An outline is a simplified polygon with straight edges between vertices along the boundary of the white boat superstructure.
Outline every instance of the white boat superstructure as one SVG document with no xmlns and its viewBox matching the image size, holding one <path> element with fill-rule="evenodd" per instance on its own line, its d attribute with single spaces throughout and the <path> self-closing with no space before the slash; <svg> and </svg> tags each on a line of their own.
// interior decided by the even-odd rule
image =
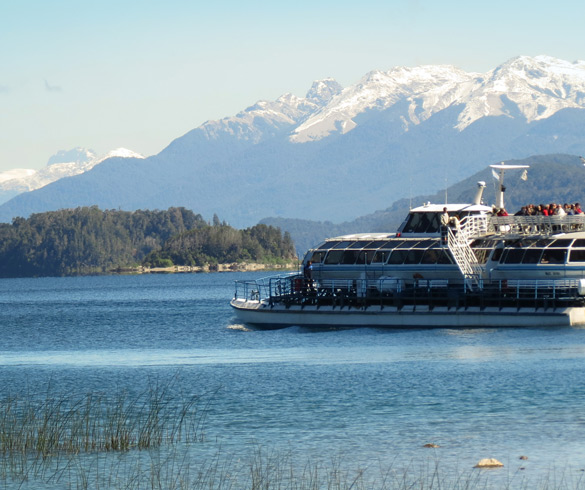
<svg viewBox="0 0 585 490">
<path fill-rule="evenodd" d="M 236 294 L 232 304 L 242 321 L 265 326 L 310 325 L 441 326 L 527 325 L 532 324 L 585 324 L 585 215 L 561 216 L 496 216 L 491 208 L 480 203 L 485 183 L 480 182 L 472 204 L 428 204 L 412 209 L 395 234 L 353 234 L 327 239 L 305 255 L 302 272 L 287 276 L 236 285 Z M 526 169 L 526 166 L 492 165 L 499 173 L 500 191 L 497 200 L 498 208 L 504 208 L 504 174 L 507 169 Z"/>
</svg>

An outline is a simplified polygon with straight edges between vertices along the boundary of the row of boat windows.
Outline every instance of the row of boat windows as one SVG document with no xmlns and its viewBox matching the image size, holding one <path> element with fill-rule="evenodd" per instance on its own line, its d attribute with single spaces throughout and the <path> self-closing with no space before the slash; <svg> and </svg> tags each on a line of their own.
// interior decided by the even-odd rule
<svg viewBox="0 0 585 490">
<path fill-rule="evenodd" d="M 541 249 L 537 248 L 519 249 L 499 249 L 495 251 L 492 260 L 505 264 L 562 264 L 566 261 L 568 249 L 563 248 L 551 248 Z M 585 249 L 570 249 L 568 257 L 568 262 L 585 262 Z"/>
<path fill-rule="evenodd" d="M 390 264 L 394 265 L 403 264 L 449 264 L 453 263 L 449 252 L 445 249 L 436 247 L 425 249 L 408 249 L 382 250 L 342 250 L 320 251 L 314 252 L 311 258 L 313 263 L 323 263 L 327 265 L 341 264 L 346 265 Z"/>
<path fill-rule="evenodd" d="M 325 253 L 330 250 L 359 250 L 368 249 L 368 251 L 385 250 L 389 251 L 397 248 L 406 249 L 426 249 L 436 246 L 439 238 L 418 240 L 414 239 L 407 240 L 398 238 L 388 240 L 380 240 L 328 241 L 320 245 L 317 250 Z M 506 246 L 515 246 L 524 248 L 533 247 L 537 247 L 541 248 L 548 247 L 568 247 L 572 244 L 573 247 L 585 247 L 585 239 L 554 239 L 541 238 L 537 239 L 524 239 L 520 241 L 510 242 L 506 241 Z M 472 248 L 492 249 L 502 240 L 486 239 L 478 239 L 471 244 Z"/>
<path fill-rule="evenodd" d="M 357 250 L 347 249 L 343 250 L 315 251 L 311 257 L 312 263 L 322 263 L 326 265 L 353 265 L 386 264 L 392 265 L 409 264 L 450 264 L 454 262 L 448 250 L 437 246 L 435 241 L 435 246 L 427 249 L 418 248 L 385 250 Z M 568 262 L 585 262 L 585 249 L 553 247 L 549 246 L 540 248 L 535 247 L 523 248 L 500 248 L 495 250 L 491 260 L 505 264 L 565 264 L 568 254 Z M 488 247 L 474 250 L 479 263 L 486 263 L 493 249 Z"/>
</svg>

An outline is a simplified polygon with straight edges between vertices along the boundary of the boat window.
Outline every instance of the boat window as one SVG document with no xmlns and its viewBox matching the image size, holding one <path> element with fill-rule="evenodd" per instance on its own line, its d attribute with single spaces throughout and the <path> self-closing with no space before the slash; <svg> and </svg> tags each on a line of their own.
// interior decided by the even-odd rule
<svg viewBox="0 0 585 490">
<path fill-rule="evenodd" d="M 446 249 L 441 249 L 437 263 L 438 264 L 450 264 L 454 263 L 454 259 L 453 261 L 450 251 Z"/>
<path fill-rule="evenodd" d="M 312 256 L 310 260 L 314 263 L 321 263 L 326 253 L 325 251 L 315 251 Z"/>
<path fill-rule="evenodd" d="M 369 241 L 356 241 L 346 248 L 357 249 L 361 249 L 367 246 L 372 242 Z"/>
<path fill-rule="evenodd" d="M 381 248 L 388 249 L 392 249 L 402 247 L 406 242 L 403 240 L 393 240 L 386 242 L 383 247 L 379 247 Z"/>
<path fill-rule="evenodd" d="M 489 249 L 481 248 L 483 249 L 474 248 L 473 251 L 477 259 L 477 260 L 480 264 L 484 264 L 486 263 L 489 256 L 491 250 Z"/>
<path fill-rule="evenodd" d="M 550 247 L 565 247 L 563 248 L 569 247 L 573 239 L 556 239 L 558 240 L 554 240 L 550 245 Z"/>
<path fill-rule="evenodd" d="M 570 251 L 569 258 L 569 262 L 585 262 L 585 249 L 574 249 Z"/>
<path fill-rule="evenodd" d="M 424 240 L 417 244 L 416 248 L 422 248 L 426 249 L 436 244 L 437 242 L 437 240 L 432 240 L 428 239 L 430 240 Z"/>
<path fill-rule="evenodd" d="M 326 249 L 330 249 L 334 247 L 335 245 L 339 243 L 339 241 L 330 241 L 324 243 L 318 247 L 318 250 Z"/>
<path fill-rule="evenodd" d="M 390 242 L 386 240 L 378 240 L 371 242 L 369 246 L 372 248 L 388 248 L 387 245 L 392 242 Z"/>
<path fill-rule="evenodd" d="M 344 252 L 343 250 L 331 250 L 327 255 L 324 262 L 326 264 L 338 264 Z"/>
<path fill-rule="evenodd" d="M 388 264 L 401 264 L 403 263 L 405 258 L 408 251 L 407 250 L 399 249 L 395 249 L 394 252 L 393 250 L 389 259 Z"/>
<path fill-rule="evenodd" d="M 372 258 L 374 255 L 374 250 L 361 250 L 358 255 L 356 262 L 356 264 L 369 264 L 372 262 Z"/>
<path fill-rule="evenodd" d="M 409 240 L 411 241 L 406 241 L 403 247 L 408 248 L 417 248 L 420 242 L 420 241 L 416 240 L 418 241 Z"/>
<path fill-rule="evenodd" d="M 375 252 L 375 253 L 372 260 L 372 263 L 386 263 L 391 253 L 390 251 L 386 250 L 379 250 Z"/>
<path fill-rule="evenodd" d="M 424 253 L 424 250 L 418 249 L 412 249 L 410 250 L 409 250 L 406 256 L 404 263 L 407 264 L 419 264 L 421 261 L 422 257 Z"/>
<path fill-rule="evenodd" d="M 493 261 L 499 261 L 502 255 L 504 249 L 500 248 L 499 248 L 494 251 L 494 252 L 491 259 Z"/>
<path fill-rule="evenodd" d="M 543 249 L 539 248 L 531 248 L 527 249 L 522 260 L 523 265 L 524 264 L 536 264 L 540 262 Z"/>
<path fill-rule="evenodd" d="M 336 249 L 347 248 L 353 242 L 347 241 L 343 241 L 338 243 L 334 246 L 330 248 L 332 248 Z"/>
<path fill-rule="evenodd" d="M 421 212 L 423 213 L 416 212 L 418 213 L 411 213 L 408 218 L 403 230 L 402 228 L 403 233 L 434 233 L 439 230 L 440 222 L 440 213 Z"/>
<path fill-rule="evenodd" d="M 513 249 L 509 249 L 504 260 L 504 263 L 509 264 L 516 264 L 521 263 L 525 252 L 525 249 L 521 248 L 511 248 Z"/>
<path fill-rule="evenodd" d="M 343 254 L 340 261 L 340 264 L 351 265 L 355 264 L 357 257 L 359 253 L 357 250 L 345 250 Z"/>
<path fill-rule="evenodd" d="M 437 248 L 430 248 L 425 251 L 421 261 L 422 264 L 436 264 L 438 261 L 441 253 L 441 249 Z"/>
<path fill-rule="evenodd" d="M 535 246 L 540 247 L 545 247 L 552 243 L 552 241 L 554 240 L 542 238 L 544 239 L 539 239 L 535 244 Z"/>
<path fill-rule="evenodd" d="M 578 239 L 573 243 L 573 247 L 585 247 L 585 239 Z"/>
<path fill-rule="evenodd" d="M 561 264 L 565 263 L 565 258 L 567 253 L 567 249 L 553 249 L 547 248 L 544 252 L 541 259 L 540 264 Z"/>
</svg>

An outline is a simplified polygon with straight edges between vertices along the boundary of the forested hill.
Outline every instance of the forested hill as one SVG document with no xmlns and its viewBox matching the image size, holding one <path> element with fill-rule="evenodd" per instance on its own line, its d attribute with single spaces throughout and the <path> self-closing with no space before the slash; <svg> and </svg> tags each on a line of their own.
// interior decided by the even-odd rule
<svg viewBox="0 0 585 490">
<path fill-rule="evenodd" d="M 134 267 L 141 265 L 211 265 L 229 261 L 283 262 L 294 257 L 294 246 L 288 234 L 283 237 L 279 229 L 261 224 L 245 230 L 236 230 L 214 217 L 213 224 L 209 224 L 198 214 L 184 208 L 170 208 L 164 211 L 141 210 L 132 212 L 111 210 L 104 211 L 94 206 L 34 214 L 29 219 L 15 218 L 11 224 L 0 224 L 0 277 L 58 276 L 106 273 L 116 269 Z"/>
</svg>

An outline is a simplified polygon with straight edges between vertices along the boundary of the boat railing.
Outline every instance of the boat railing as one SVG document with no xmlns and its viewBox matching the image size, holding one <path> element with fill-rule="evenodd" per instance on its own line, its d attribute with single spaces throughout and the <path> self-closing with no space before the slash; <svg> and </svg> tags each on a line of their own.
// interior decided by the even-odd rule
<svg viewBox="0 0 585 490">
<path fill-rule="evenodd" d="M 298 290 L 302 287 L 303 279 L 299 273 L 296 272 L 277 276 L 272 276 L 249 280 L 235 280 L 235 290 L 234 299 L 239 299 L 247 301 L 260 301 L 263 299 L 290 294 L 296 289 Z"/>
<path fill-rule="evenodd" d="M 491 216 L 489 220 L 488 233 L 499 235 L 513 234 L 524 235 L 542 234 L 546 235 L 580 231 L 585 231 L 585 215 L 579 215 L 551 216 Z"/>
<path fill-rule="evenodd" d="M 410 301 L 417 298 L 419 302 L 423 303 L 430 298 L 441 299 L 447 302 L 456 297 L 458 302 L 470 300 L 477 301 L 488 301 L 492 304 L 511 303 L 523 301 L 585 301 L 585 279 L 498 280 L 482 281 L 481 290 L 469 290 L 464 280 L 433 280 L 419 279 L 407 285 L 403 279 L 391 277 L 348 279 L 308 280 L 298 273 L 288 275 L 236 282 L 235 299 L 256 302 L 264 301 L 271 305 L 280 303 L 305 305 L 310 304 L 356 304 L 373 304 L 390 299 L 397 299 Z"/>
<path fill-rule="evenodd" d="M 470 215 L 465 217 L 461 220 L 459 228 L 457 231 L 457 233 L 462 235 L 464 238 L 469 239 L 478 237 L 483 236 L 487 234 L 489 229 L 489 216 L 485 215 Z"/>
</svg>

